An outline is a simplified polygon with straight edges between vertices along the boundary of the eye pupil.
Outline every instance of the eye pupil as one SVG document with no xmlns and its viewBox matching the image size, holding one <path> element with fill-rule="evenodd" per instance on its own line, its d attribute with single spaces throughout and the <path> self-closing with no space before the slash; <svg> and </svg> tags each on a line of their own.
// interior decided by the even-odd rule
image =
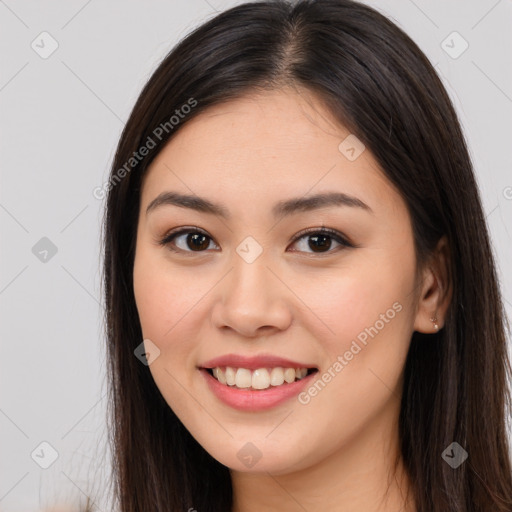
<svg viewBox="0 0 512 512">
<path fill-rule="evenodd" d="M 194 250 L 202 250 L 207 248 L 209 244 L 207 238 L 209 238 L 205 235 L 200 233 L 192 233 L 188 235 L 187 239 L 187 243 L 192 241 L 194 242 L 188 246 Z M 198 243 L 199 239 L 203 239 L 203 243 Z M 204 244 L 205 239 L 206 240 L 206 244 Z"/>
<path fill-rule="evenodd" d="M 309 238 L 311 240 L 316 240 L 315 244 L 319 239 L 322 240 L 319 245 L 313 245 L 309 242 L 309 247 L 313 250 L 314 250 L 320 247 L 321 248 L 325 248 L 329 249 L 331 245 L 331 243 L 326 243 L 326 240 L 331 238 L 330 236 L 326 235 L 310 235 Z M 322 252 L 324 251 L 320 251 L 318 252 Z"/>
</svg>

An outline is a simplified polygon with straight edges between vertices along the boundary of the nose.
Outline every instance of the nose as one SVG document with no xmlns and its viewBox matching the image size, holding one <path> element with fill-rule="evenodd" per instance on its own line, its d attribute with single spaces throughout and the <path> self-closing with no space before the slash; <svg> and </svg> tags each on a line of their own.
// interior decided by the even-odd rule
<svg viewBox="0 0 512 512">
<path fill-rule="evenodd" d="M 262 336 L 267 336 L 286 329 L 290 325 L 292 318 L 290 304 L 287 298 L 291 293 L 288 287 L 277 276 L 278 272 L 269 267 L 266 260 L 261 257 L 252 263 L 248 263 L 236 255 L 233 262 L 234 267 L 222 281 L 217 288 L 218 295 L 212 311 L 212 321 L 217 328 L 225 330 L 230 329 L 244 337 L 251 338 Z"/>
</svg>

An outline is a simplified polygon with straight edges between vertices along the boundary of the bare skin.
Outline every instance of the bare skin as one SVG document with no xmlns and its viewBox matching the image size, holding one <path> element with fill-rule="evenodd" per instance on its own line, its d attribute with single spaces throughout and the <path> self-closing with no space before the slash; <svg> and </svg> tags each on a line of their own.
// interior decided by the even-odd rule
<svg viewBox="0 0 512 512">
<path fill-rule="evenodd" d="M 161 351 L 149 368 L 165 400 L 204 449 L 231 470 L 234 493 L 233 512 L 280 511 L 415 512 L 414 504 L 404 499 L 410 487 L 400 459 L 395 476 L 391 471 L 398 451 L 398 419 L 404 364 L 413 331 L 436 332 L 431 317 L 435 314 L 441 329 L 449 300 L 443 244 L 425 269 L 417 269 L 410 216 L 402 197 L 385 176 L 367 148 L 353 162 L 337 147 L 349 134 L 310 92 L 289 89 L 256 94 L 208 109 L 183 127 L 153 161 L 143 182 L 133 278 L 136 301 L 144 337 L 151 340 Z M 313 391 L 265 411 L 242 412 L 223 403 L 209 389 L 197 367 L 208 359 L 230 353 L 249 355 L 268 353 L 304 362 L 319 369 L 318 375 L 331 374 L 329 381 L 317 394 Z M 274 219 L 271 208 L 278 202 L 325 192 L 340 192 L 358 199 L 368 207 L 338 204 Z M 232 215 L 228 219 L 168 203 L 146 213 L 147 206 L 164 190 L 199 196 L 223 205 Z M 325 226 L 338 231 L 352 246 L 329 239 L 323 251 L 310 242 L 315 230 L 294 240 L 301 230 Z M 165 247 L 157 243 L 172 229 L 181 227 L 208 235 L 200 252 L 187 242 L 187 234 L 179 235 Z M 263 252 L 250 264 L 235 250 L 250 235 Z M 236 455 L 249 442 L 256 446 L 262 457 L 250 468 Z M 372 325 L 374 329 L 355 356 L 345 355 Z M 341 371 L 335 371 L 339 355 L 345 362 Z"/>
</svg>

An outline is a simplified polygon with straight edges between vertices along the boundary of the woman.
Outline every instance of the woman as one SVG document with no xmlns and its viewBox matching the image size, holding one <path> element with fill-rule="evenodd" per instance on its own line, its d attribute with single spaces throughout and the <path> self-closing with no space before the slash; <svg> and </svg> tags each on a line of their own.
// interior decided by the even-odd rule
<svg viewBox="0 0 512 512">
<path fill-rule="evenodd" d="M 104 230 L 106 318 L 109 360 L 111 423 L 117 501 L 122 512 L 180 510 L 249 512 L 254 510 L 467 512 L 512 511 L 512 475 L 505 420 L 510 411 L 504 314 L 484 216 L 467 149 L 453 106 L 429 61 L 409 37 L 377 11 L 350 0 L 246 3 L 225 11 L 192 32 L 167 55 L 142 91 L 119 142 L 109 181 Z"/>
</svg>

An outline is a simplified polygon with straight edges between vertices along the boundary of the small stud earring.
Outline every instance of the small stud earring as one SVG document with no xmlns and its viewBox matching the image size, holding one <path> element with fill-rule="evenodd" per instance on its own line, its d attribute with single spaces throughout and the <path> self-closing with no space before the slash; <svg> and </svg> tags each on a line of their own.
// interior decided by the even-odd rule
<svg viewBox="0 0 512 512">
<path fill-rule="evenodd" d="M 439 325 L 437 323 L 437 317 L 435 316 L 433 317 L 430 318 L 430 319 L 433 323 L 434 328 L 436 331 L 439 330 Z"/>
</svg>

